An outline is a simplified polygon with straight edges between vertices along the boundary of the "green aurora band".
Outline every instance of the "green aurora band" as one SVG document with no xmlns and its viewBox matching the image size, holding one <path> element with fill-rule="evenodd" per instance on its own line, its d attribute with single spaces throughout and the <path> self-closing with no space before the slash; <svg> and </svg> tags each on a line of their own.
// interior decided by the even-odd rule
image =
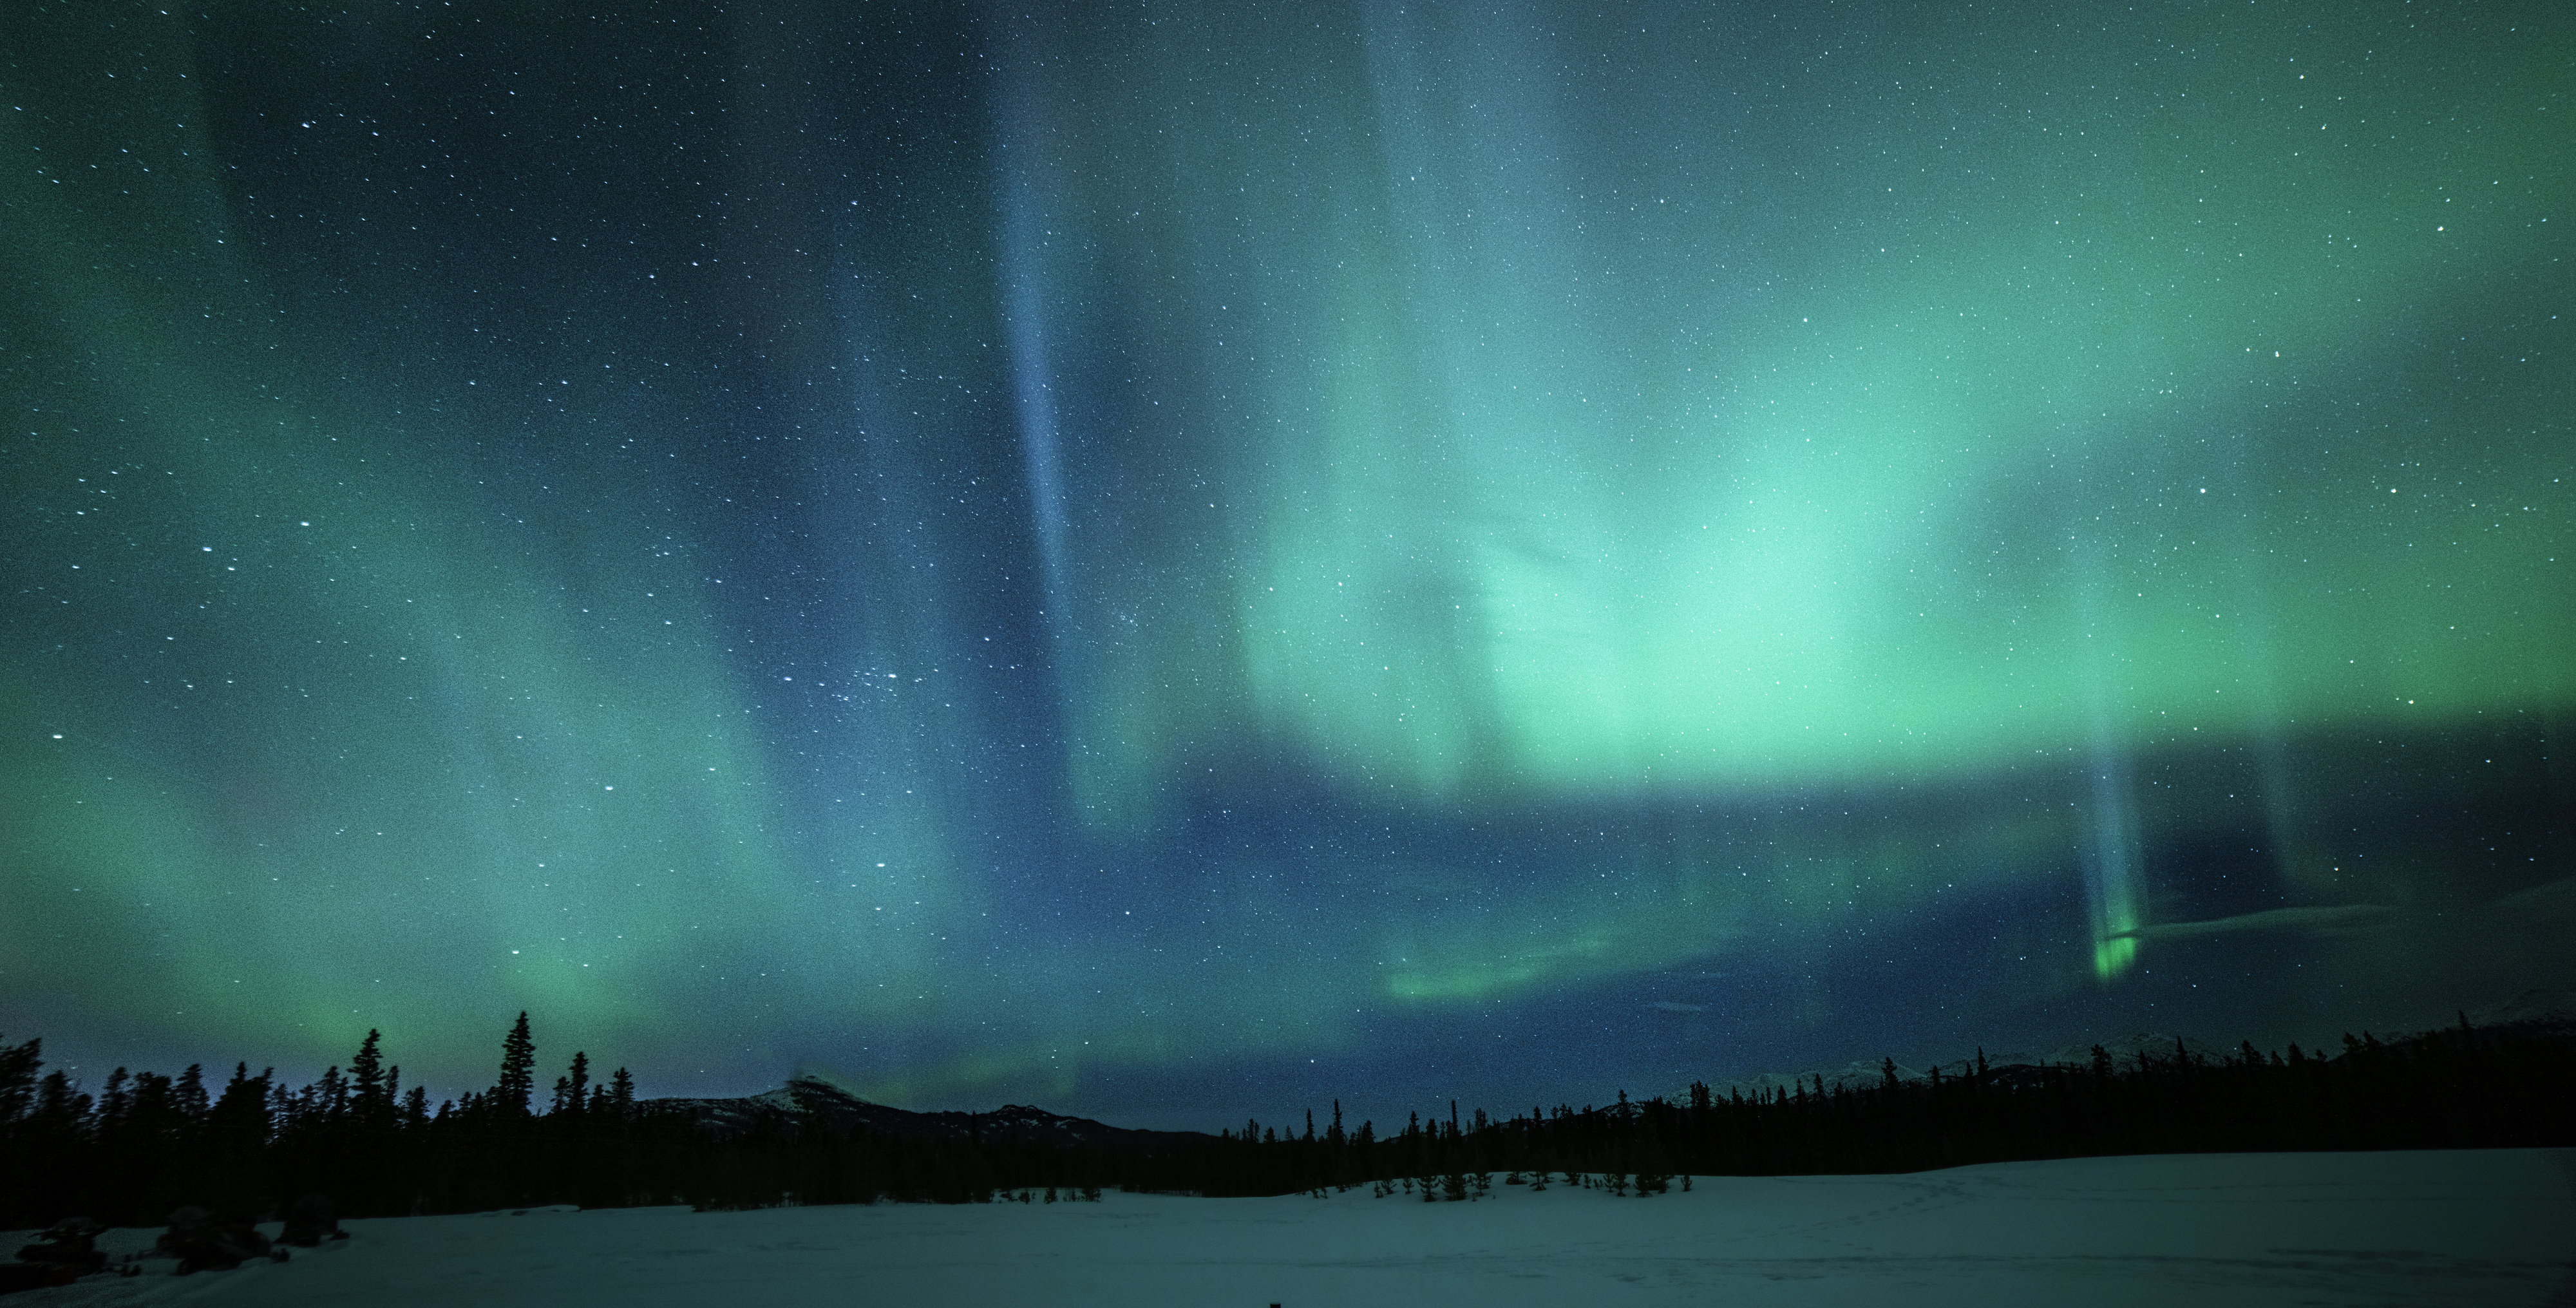
<svg viewBox="0 0 2576 1308">
<path fill-rule="evenodd" d="M 2035 755 L 2104 758 L 2180 739 L 2245 742 L 2299 729 L 2416 728 L 2569 701 L 2576 688 L 2576 607 L 2564 578 L 2569 386 L 2548 367 L 2566 275 L 2548 220 L 2569 198 L 2565 25 L 2542 16 L 2481 47 L 2456 14 L 2432 35 L 2384 8 L 2286 28 L 2273 12 L 2168 6 L 2019 43 L 1941 12 L 1777 26 L 1745 46 L 1721 19 L 1644 6 L 1580 23 L 1377 15 L 1358 55 L 1231 14 L 1199 18 L 1185 35 L 1117 33 L 1079 51 L 1046 135 L 1060 175 L 1085 177 L 1048 218 L 1127 214 L 1086 234 L 1112 251 L 1033 264 L 1068 297 L 1182 297 L 1144 349 L 1154 382 L 1202 373 L 1240 381 L 1156 429 L 1172 444 L 1209 425 L 1253 433 L 1213 452 L 1244 564 L 1226 586 L 1204 586 L 1185 562 L 1205 533 L 1184 534 L 1162 562 L 1188 596 L 1154 596 L 1157 629 L 1227 633 L 1229 642 L 1116 644 L 1084 695 L 1080 782 L 1104 821 L 1138 821 L 1173 769 L 1255 731 L 1404 802 L 1471 805 L 1500 796 L 1882 784 L 1989 771 Z M 2136 956 L 2122 837 L 2101 837 L 2096 968 L 2109 977 Z M 1191 250 L 1199 285 L 1082 285 L 1159 271 Z M 1225 128 L 1169 141 L 1178 111 Z M 1286 40 L 1297 77 L 1259 74 Z"/>
<path fill-rule="evenodd" d="M 1151 250 L 1215 248 L 1232 284 L 1199 297 L 1251 299 L 1239 346 L 1196 333 L 1234 308 L 1160 315 L 1170 376 L 1223 345 L 1257 378 L 1240 422 L 1267 437 L 1215 455 L 1254 512 L 1248 566 L 1203 623 L 1237 640 L 1235 676 L 1197 680 L 1208 718 L 1249 710 L 1334 765 L 1427 801 L 1507 786 L 1560 790 L 1945 775 L 2033 752 L 2306 722 L 2425 722 L 2576 695 L 2567 587 L 2554 585 L 2567 445 L 2563 383 L 2501 358 L 2486 402 L 2463 409 L 2439 335 L 2562 278 L 2546 219 L 2568 199 L 2565 51 L 2537 36 L 2439 76 L 2382 24 L 2289 41 L 2263 16 L 2170 39 L 2151 18 L 2014 53 L 1928 13 L 1842 57 L 1863 66 L 1750 93 L 1690 40 L 1642 23 L 1586 52 L 1603 66 L 1645 70 L 1606 85 L 1488 31 L 1371 33 L 1412 56 L 1356 85 L 1244 89 L 1216 117 L 1270 132 L 1183 167 L 1142 159 L 1069 207 L 1154 213 L 1198 239 L 1147 228 L 1107 268 L 1152 267 Z M 1151 644 L 1097 696 L 1104 790 L 1149 790 L 1172 758 L 1129 724 L 1170 715 L 1172 656 Z M 1104 159 L 1218 76 L 1154 47 L 1071 93 L 1085 104 L 1138 80 L 1162 91 L 1061 151 Z M 1204 62 L 1238 68 L 1276 34 L 1258 31 Z M 1324 106 L 1357 103 L 1374 113 L 1324 121 Z"/>
<path fill-rule="evenodd" d="M 721 230 L 688 180 L 632 196 L 576 151 L 542 222 L 398 178 L 361 133 L 429 135 L 342 73 L 292 160 L 207 32 L 143 7 L 12 16 L 0 129 L 8 599 L 0 681 L 0 1024 L 100 1058 L 340 1059 L 374 1025 L 441 1087 L 477 1084 L 512 1011 L 675 1088 L 741 1088 L 804 1058 L 840 1066 L 892 1102 L 1004 1096 L 1186 1115 L 1240 1091 L 1137 1091 L 1128 1070 L 1402 1061 L 1400 1031 L 1736 959 L 1773 964 L 2080 877 L 2083 921 L 1996 936 L 2052 969 L 1994 992 L 2111 1013 L 2159 948 L 2152 848 L 2215 822 L 2263 833 L 2269 904 L 2480 905 L 2572 874 L 2563 835 L 2506 879 L 2446 881 L 2460 831 L 2341 835 L 2385 780 L 2338 742 L 2551 733 L 2576 698 L 2576 372 L 2567 349 L 2576 31 L 2560 6 L 2161 4 L 2109 15 L 2081 7 L 1304 9 L 1224 5 L 955 21 L 989 52 L 988 138 L 935 171 L 980 214 L 886 255 L 823 232 L 851 202 L 793 135 L 865 97 L 810 50 L 883 36 L 865 17 L 733 15 L 705 126 L 631 129 L 738 199 Z M 691 270 L 678 236 L 652 281 L 535 237 L 484 267 L 434 258 L 457 233 L 544 231 L 612 247 L 625 207 L 716 249 L 757 293 Z M 765 413 L 819 471 L 789 491 L 720 430 L 740 376 L 704 366 L 740 320 L 775 371 Z M 977 439 L 989 460 L 865 531 L 830 507 Z M 2315 942 L 2318 967 L 2432 977 L 2447 936 Z M 429 15 L 303 39 L 403 81 Z M 1285 776 L 1289 827 L 1273 844 L 1191 835 Z M 1832 1033 L 1868 1003 L 1801 980 L 1779 1002 L 1791 1029 Z M 353 198 L 299 229 L 254 174 Z M 1024 734 L 996 677 L 1052 702 L 1060 731 Z M 569 142 L 581 100 L 564 90 L 524 130 Z M 1016 776 L 1060 822 L 991 816 Z M 1034 669 L 986 658 L 1011 623 L 1036 632 Z M 2564 765 L 2515 754 L 2509 783 L 2566 789 Z M 1692 1058 L 1765 1058 L 1700 1032 Z"/>
</svg>

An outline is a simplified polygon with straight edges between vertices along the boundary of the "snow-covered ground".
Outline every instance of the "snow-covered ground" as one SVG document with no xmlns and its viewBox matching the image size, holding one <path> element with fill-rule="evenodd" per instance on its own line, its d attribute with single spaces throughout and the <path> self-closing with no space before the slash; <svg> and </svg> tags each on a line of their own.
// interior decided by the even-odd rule
<svg viewBox="0 0 2576 1308">
<path fill-rule="evenodd" d="M 882 1205 L 695 1214 L 679 1208 L 350 1221 L 353 1240 L 230 1272 L 175 1278 L 161 1261 L 133 1280 L 100 1278 L 11 1298 L 9 1308 L 141 1304 L 524 1307 L 702 1305 L 1175 1306 L 1586 1308 L 1590 1305 L 1896 1305 L 1900 1308 L 2018 1305 L 2576 1305 L 2576 1149 L 2428 1152 L 2157 1156 L 1991 1165 L 1898 1176 L 1698 1179 L 1695 1191 L 1641 1200 L 1557 1185 L 1542 1193 L 1497 1184 L 1489 1202 L 1428 1204 L 1356 1190 L 1330 1197 L 1214 1200 L 1111 1194 L 1098 1204 Z M 152 1231 L 114 1231 L 101 1245 L 118 1252 L 149 1247 Z"/>
</svg>

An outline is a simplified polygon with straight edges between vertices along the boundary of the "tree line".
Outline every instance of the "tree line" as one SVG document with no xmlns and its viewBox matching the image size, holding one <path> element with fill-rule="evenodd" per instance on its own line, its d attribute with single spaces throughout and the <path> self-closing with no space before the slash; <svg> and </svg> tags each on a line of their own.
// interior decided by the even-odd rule
<svg viewBox="0 0 2576 1308">
<path fill-rule="evenodd" d="M 1237 1197 L 1353 1189 L 1432 1202 L 1476 1200 L 1496 1184 L 1579 1184 L 1647 1198 L 1698 1176 L 1905 1172 L 1985 1162 L 2144 1153 L 2576 1146 L 2576 1044 L 2561 1027 L 2451 1028 L 2383 1042 L 2365 1032 L 2337 1054 L 2240 1048 L 2216 1059 L 2185 1049 L 2118 1060 L 2097 1045 L 2090 1063 L 1992 1066 L 1983 1058 L 1922 1080 L 1900 1079 L 1891 1060 L 1877 1083 L 1719 1093 L 1699 1082 L 1685 1094 L 1498 1116 L 1412 1113 L 1401 1130 L 1345 1129 L 1338 1101 L 1321 1131 L 1308 1111 L 1302 1132 L 1252 1121 L 1216 1134 L 1161 1133 L 1144 1143 L 1109 1148 L 973 1132 L 948 1138 L 898 1138 L 771 1115 L 717 1130 L 693 1113 L 636 1098 L 625 1068 L 601 1081 L 578 1052 L 540 1109 L 529 1020 L 523 1012 L 505 1038 L 497 1083 L 432 1108 L 422 1087 L 404 1088 L 373 1030 L 350 1061 L 297 1090 L 239 1063 L 219 1089 L 195 1065 L 176 1076 L 116 1069 L 92 1096 L 58 1070 L 42 1074 L 41 1041 L 0 1047 L 0 1227 L 41 1226 L 73 1213 L 120 1225 L 156 1224 L 182 1203 L 245 1216 L 277 1210 L 304 1193 L 329 1194 L 344 1216 L 431 1214 L 567 1203 L 591 1208 L 682 1203 L 705 1209 L 880 1201 L 972 1202 L 1127 1190 Z"/>
</svg>

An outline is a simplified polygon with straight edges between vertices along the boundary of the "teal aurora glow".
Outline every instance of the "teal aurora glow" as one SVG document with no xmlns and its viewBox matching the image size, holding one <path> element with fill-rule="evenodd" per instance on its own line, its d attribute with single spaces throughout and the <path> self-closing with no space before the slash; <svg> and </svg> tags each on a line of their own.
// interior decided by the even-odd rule
<svg viewBox="0 0 2576 1308">
<path fill-rule="evenodd" d="M 1556 1103 L 1776 1067 L 2142 1028 L 2311 1041 L 2362 1021 L 2426 1023 L 2567 977 L 2576 852 L 2576 485 L 2569 200 L 2576 195 L 2576 11 L 2557 3 L 1635 4 L 649 7 L 597 18 L 520 7 L 15 4 L 0 25 L 1 340 L 0 1027 L 83 1069 L 252 1058 L 305 1077 L 379 1027 L 416 1082 L 472 1088 L 522 1007 L 551 1062 L 583 1047 L 665 1092 L 754 1090 L 806 1062 L 911 1107 L 1037 1102 L 1134 1124 L 1205 1126 L 1343 1098 L 1388 1117 L 1422 1096 Z"/>
</svg>

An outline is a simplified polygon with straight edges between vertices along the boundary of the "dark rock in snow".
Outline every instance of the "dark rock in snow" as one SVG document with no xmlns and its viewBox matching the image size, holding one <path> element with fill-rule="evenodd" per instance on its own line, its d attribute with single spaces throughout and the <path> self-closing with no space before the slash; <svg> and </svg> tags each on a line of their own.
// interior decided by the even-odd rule
<svg viewBox="0 0 2576 1308">
<path fill-rule="evenodd" d="M 283 1262 L 290 1256 L 284 1248 L 274 1246 L 248 1219 L 217 1217 L 200 1207 L 188 1204 L 171 1213 L 169 1227 L 154 1246 L 157 1254 L 178 1259 L 177 1275 L 187 1275 L 202 1270 L 231 1270 L 253 1258 L 264 1257 Z"/>
<path fill-rule="evenodd" d="M 349 1238 L 348 1233 L 339 1228 L 336 1217 L 336 1206 L 329 1196 L 321 1193 L 308 1193 L 291 1204 L 279 1238 L 279 1243 L 311 1248 L 329 1240 L 343 1240 Z"/>
<path fill-rule="evenodd" d="M 105 1268 L 108 1256 L 94 1248 L 94 1238 L 106 1228 L 86 1217 L 75 1216 L 62 1219 L 42 1233 L 41 1242 L 20 1247 L 16 1256 L 23 1263 L 44 1265 L 68 1270 L 73 1277 Z"/>
<path fill-rule="evenodd" d="M 70 1285 L 81 1276 L 106 1268 L 107 1255 L 93 1247 L 94 1238 L 105 1229 L 87 1217 L 68 1217 L 42 1232 L 41 1242 L 20 1247 L 16 1263 L 0 1264 L 0 1294 L 39 1288 Z"/>
</svg>

